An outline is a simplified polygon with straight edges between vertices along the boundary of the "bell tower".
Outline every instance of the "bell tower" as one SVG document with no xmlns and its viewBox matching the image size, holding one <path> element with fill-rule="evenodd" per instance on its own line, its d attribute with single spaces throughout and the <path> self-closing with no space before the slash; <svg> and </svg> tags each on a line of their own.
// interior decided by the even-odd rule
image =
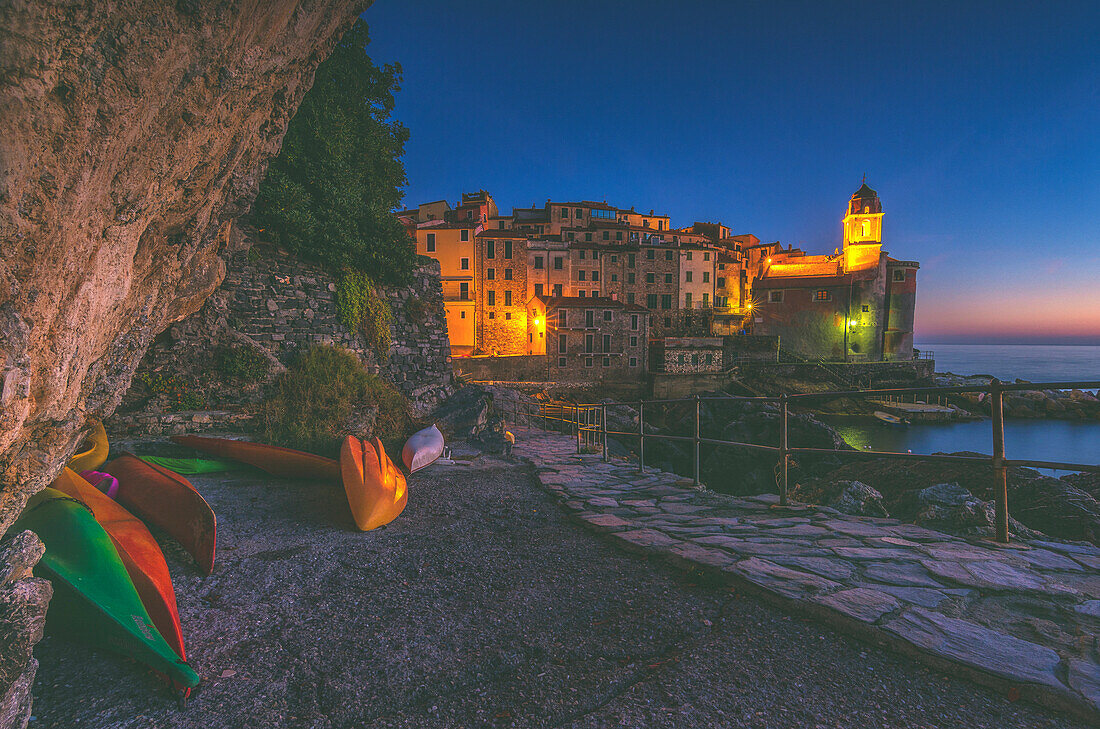
<svg viewBox="0 0 1100 729">
<path fill-rule="evenodd" d="M 843 220 L 843 251 L 845 272 L 867 268 L 878 264 L 881 250 L 881 238 L 883 213 L 880 201 L 875 190 L 869 187 L 865 181 L 853 195 L 848 205 L 847 212 Z"/>
</svg>

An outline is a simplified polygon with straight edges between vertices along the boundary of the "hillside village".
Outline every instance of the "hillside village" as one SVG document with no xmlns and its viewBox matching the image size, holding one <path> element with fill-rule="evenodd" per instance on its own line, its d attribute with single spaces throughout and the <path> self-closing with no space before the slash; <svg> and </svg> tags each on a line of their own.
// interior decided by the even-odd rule
<svg viewBox="0 0 1100 729">
<path fill-rule="evenodd" d="M 813 255 L 778 242 L 763 243 L 753 234 L 735 234 L 721 222 L 698 222 L 674 229 L 668 215 L 612 206 L 605 202 L 554 202 L 502 214 L 489 192 L 464 193 L 455 207 L 442 199 L 397 212 L 420 254 L 439 261 L 452 355 L 502 359 L 487 363 L 490 369 L 515 370 L 504 358 L 522 356 L 541 358 L 531 367 L 555 381 L 565 374 L 590 380 L 642 379 L 648 372 L 721 371 L 742 355 L 777 359 L 781 348 L 797 357 L 842 362 L 908 361 L 914 359 L 913 338 L 917 261 L 893 259 L 882 248 L 883 208 L 876 192 L 865 183 L 850 198 L 843 217 L 842 245 L 828 255 Z"/>
</svg>

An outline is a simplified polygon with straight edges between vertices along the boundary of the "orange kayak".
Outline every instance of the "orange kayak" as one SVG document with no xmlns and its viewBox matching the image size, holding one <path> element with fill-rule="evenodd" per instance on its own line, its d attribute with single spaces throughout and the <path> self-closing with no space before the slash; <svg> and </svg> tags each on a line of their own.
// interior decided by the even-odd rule
<svg viewBox="0 0 1100 729">
<path fill-rule="evenodd" d="M 368 442 L 349 435 L 342 445 L 340 463 L 342 478 L 350 507 L 357 526 L 361 531 L 368 531 L 388 523 L 400 515 L 407 503 L 407 487 L 405 477 L 389 458 L 377 437 Z"/>
<path fill-rule="evenodd" d="M 107 496 L 74 471 L 66 467 L 51 487 L 84 504 L 111 539 L 141 599 L 155 626 L 172 649 L 185 661 L 186 656 L 174 590 L 167 565 L 159 546 L 145 525 L 118 503 Z"/>
<path fill-rule="evenodd" d="M 103 469 L 119 480 L 118 501 L 143 520 L 164 530 L 188 551 L 205 574 L 210 574 L 213 568 L 216 542 L 216 518 L 208 504 L 187 479 L 167 469 L 146 462 L 130 454 L 124 454 L 105 465 Z"/>
<path fill-rule="evenodd" d="M 96 469 L 107 460 L 109 449 L 108 439 L 102 422 L 97 420 L 86 441 L 88 449 L 76 454 L 69 460 L 68 467 L 77 472 Z"/>
<path fill-rule="evenodd" d="M 222 458 L 230 458 L 256 467 L 278 477 L 297 479 L 324 480 L 339 480 L 341 472 L 339 463 L 332 459 L 301 451 L 275 446 L 239 440 L 186 435 L 171 437 L 173 442 Z"/>
</svg>

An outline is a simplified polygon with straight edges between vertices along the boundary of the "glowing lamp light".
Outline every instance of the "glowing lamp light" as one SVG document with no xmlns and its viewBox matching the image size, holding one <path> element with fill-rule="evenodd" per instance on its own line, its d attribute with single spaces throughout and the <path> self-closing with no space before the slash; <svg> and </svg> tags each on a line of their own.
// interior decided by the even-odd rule
<svg viewBox="0 0 1100 729">
<path fill-rule="evenodd" d="M 850 326 L 854 326 L 858 324 L 858 320 L 854 319 L 851 319 L 849 322 Z"/>
<path fill-rule="evenodd" d="M 534 320 L 534 322 L 535 326 L 541 326 L 541 319 L 536 317 Z"/>
</svg>

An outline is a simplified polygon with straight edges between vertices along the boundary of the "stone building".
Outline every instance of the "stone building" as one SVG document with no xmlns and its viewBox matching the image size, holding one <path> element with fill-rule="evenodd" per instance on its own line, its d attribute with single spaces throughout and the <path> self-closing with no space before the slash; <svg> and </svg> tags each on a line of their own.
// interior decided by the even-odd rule
<svg viewBox="0 0 1100 729">
<path fill-rule="evenodd" d="M 527 320 L 527 354 L 548 356 L 549 380 L 610 380 L 619 381 L 639 379 L 647 373 L 648 327 L 648 312 L 642 307 L 603 297 L 534 297 L 528 305 Z"/>
<path fill-rule="evenodd" d="M 807 256 L 801 250 L 769 248 L 758 254 L 759 273 L 753 282 L 755 333 L 779 336 L 784 349 L 801 355 L 839 361 L 912 360 L 917 262 L 891 259 L 882 249 L 882 206 L 876 192 L 863 183 L 850 200 L 843 222 L 843 248 L 831 255 Z"/>
</svg>

